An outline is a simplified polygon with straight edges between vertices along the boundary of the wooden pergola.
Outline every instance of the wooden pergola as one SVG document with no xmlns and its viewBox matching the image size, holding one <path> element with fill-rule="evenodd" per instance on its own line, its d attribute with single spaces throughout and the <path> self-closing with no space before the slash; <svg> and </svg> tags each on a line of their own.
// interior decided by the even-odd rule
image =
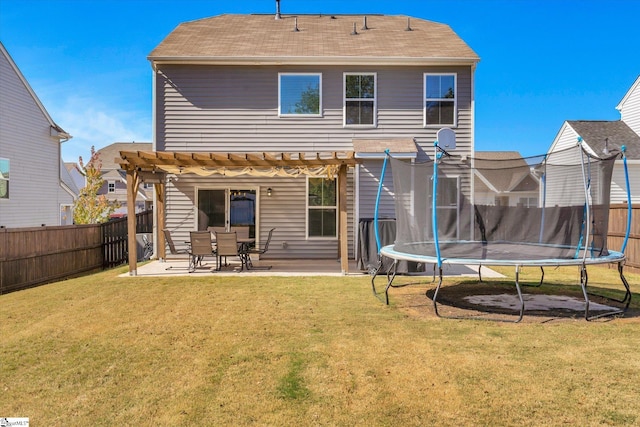
<svg viewBox="0 0 640 427">
<path fill-rule="evenodd" d="M 248 153 L 232 152 L 225 153 L 217 152 L 177 152 L 155 151 L 121 151 L 118 161 L 122 170 L 126 171 L 127 183 L 127 203 L 129 260 L 129 275 L 137 276 L 137 251 L 130 248 L 136 248 L 135 197 L 142 182 L 154 184 L 156 200 L 154 207 L 155 216 L 154 221 L 158 230 L 165 229 L 165 196 L 166 174 L 177 170 L 181 173 L 212 172 L 224 170 L 237 171 L 251 175 L 254 167 L 262 173 L 266 170 L 293 170 L 303 174 L 310 169 L 321 168 L 337 172 L 339 186 L 338 193 L 339 216 L 338 239 L 342 274 L 348 274 L 347 213 L 346 186 L 347 168 L 355 166 L 357 162 L 354 151 L 340 152 L 292 152 L 266 153 L 252 152 Z M 157 257 L 165 259 L 165 246 L 158 237 L 155 243 Z"/>
</svg>

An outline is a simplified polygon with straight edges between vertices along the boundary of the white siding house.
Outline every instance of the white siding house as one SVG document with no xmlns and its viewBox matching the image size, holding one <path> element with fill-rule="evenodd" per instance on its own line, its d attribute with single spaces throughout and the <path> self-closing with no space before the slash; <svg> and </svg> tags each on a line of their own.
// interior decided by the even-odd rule
<svg viewBox="0 0 640 427">
<path fill-rule="evenodd" d="M 640 135 L 640 75 L 636 80 L 629 90 L 615 109 L 620 111 L 622 121 L 626 123 L 636 134 Z"/>
<path fill-rule="evenodd" d="M 0 43 L 0 227 L 12 228 L 48 225 L 59 225 L 67 222 L 69 207 L 73 204 L 75 196 L 72 186 L 65 184 L 62 177 L 69 174 L 61 161 L 61 143 L 72 137 L 54 122 L 22 74 L 2 43 Z"/>
<path fill-rule="evenodd" d="M 608 157 L 614 153 L 620 153 L 624 145 L 626 153 L 629 177 L 631 200 L 633 204 L 640 203 L 640 77 L 627 93 L 617 108 L 621 113 L 621 121 L 566 121 L 561 128 L 548 152 L 559 152 L 576 145 L 579 136 L 592 155 L 603 158 Z M 614 167 L 611 185 L 611 203 L 627 203 L 627 191 L 623 160 L 618 159 Z M 573 162 L 578 159 L 567 159 L 568 162 Z M 548 195 L 552 201 L 553 194 Z M 577 183 L 578 188 L 581 188 L 581 184 Z"/>
<path fill-rule="evenodd" d="M 474 74 L 479 57 L 449 26 L 406 16 L 368 15 L 284 15 L 275 20 L 273 15 L 222 15 L 181 24 L 148 55 L 154 71 L 154 136 L 152 153 L 125 153 L 123 162 L 130 172 L 166 172 L 166 226 L 180 243 L 188 239 L 188 231 L 212 226 L 231 225 L 240 218 L 233 206 L 252 200 L 250 215 L 243 215 L 259 242 L 273 226 L 276 230 L 267 256 L 282 258 L 335 258 L 344 238 L 338 222 L 346 208 L 349 257 L 354 257 L 359 220 L 371 217 L 385 148 L 399 140 L 409 141 L 404 158 L 427 160 L 438 130 L 447 126 L 456 132 L 458 152 L 469 155 L 473 152 Z M 232 164 L 235 159 L 257 159 L 256 165 L 269 165 L 275 158 L 299 165 L 328 153 L 351 156 L 347 171 L 337 183 L 329 169 L 325 176 L 256 176 L 255 172 L 240 175 L 213 164 Z M 383 195 L 384 216 L 394 216 L 389 179 Z M 378 149 L 356 149 L 357 140 Z M 470 176 L 458 180 L 468 192 Z"/>
</svg>

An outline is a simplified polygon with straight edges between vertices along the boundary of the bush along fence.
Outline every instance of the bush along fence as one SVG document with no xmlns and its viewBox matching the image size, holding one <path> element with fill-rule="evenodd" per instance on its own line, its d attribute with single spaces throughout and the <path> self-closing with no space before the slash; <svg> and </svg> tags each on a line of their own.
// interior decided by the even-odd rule
<svg viewBox="0 0 640 427">
<path fill-rule="evenodd" d="M 8 229 L 0 229 L 0 294 L 6 293 L 113 267 L 126 263 L 128 259 L 128 245 L 127 218 L 121 218 L 101 224 L 91 225 L 43 227 Z M 153 228 L 153 211 L 146 211 L 136 215 L 137 233 L 151 233 Z"/>
</svg>

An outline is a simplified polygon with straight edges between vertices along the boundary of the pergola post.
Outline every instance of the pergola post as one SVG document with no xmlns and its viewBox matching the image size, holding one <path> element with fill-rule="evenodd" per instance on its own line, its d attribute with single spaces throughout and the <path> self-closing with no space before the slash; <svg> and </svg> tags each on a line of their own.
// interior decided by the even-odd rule
<svg viewBox="0 0 640 427">
<path fill-rule="evenodd" d="M 135 203 L 136 195 L 138 190 L 139 182 L 137 174 L 134 169 L 127 169 L 126 173 L 127 181 L 127 215 L 128 237 L 128 248 L 129 276 L 137 276 L 137 253 L 136 230 L 136 222 Z"/>
<path fill-rule="evenodd" d="M 157 258 L 164 261 L 166 258 L 166 250 L 163 231 L 165 228 L 165 185 L 164 180 L 160 183 L 154 185 L 156 200 L 154 208 L 155 215 L 154 222 L 157 238 L 155 247 Z"/>
<path fill-rule="evenodd" d="M 339 195 L 338 203 L 339 207 L 339 251 L 341 263 L 341 269 L 343 276 L 349 273 L 348 259 L 348 235 L 347 198 L 347 165 L 344 164 L 339 167 L 338 175 Z"/>
</svg>

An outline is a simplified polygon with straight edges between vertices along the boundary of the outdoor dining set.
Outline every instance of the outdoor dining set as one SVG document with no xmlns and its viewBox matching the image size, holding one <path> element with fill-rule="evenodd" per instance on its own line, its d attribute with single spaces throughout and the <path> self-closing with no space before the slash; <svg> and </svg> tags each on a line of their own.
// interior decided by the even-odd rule
<svg viewBox="0 0 640 427">
<path fill-rule="evenodd" d="M 259 256 L 267 252 L 275 228 L 270 230 L 264 246 L 260 247 L 256 246 L 256 238 L 250 236 L 248 226 L 231 227 L 228 231 L 225 227 L 209 227 L 206 231 L 190 231 L 190 240 L 186 242 L 187 248 L 183 250 L 176 249 L 169 229 L 162 230 L 172 255 L 185 254 L 189 256 L 188 269 L 190 273 L 203 265 L 203 260 L 207 257 L 216 257 L 216 271 L 221 271 L 223 267 L 229 267 L 228 258 L 237 258 L 240 262 L 240 268 L 234 267 L 235 271 L 263 270 L 272 268 L 268 266 L 257 266 L 252 263 L 251 255 Z"/>
</svg>

